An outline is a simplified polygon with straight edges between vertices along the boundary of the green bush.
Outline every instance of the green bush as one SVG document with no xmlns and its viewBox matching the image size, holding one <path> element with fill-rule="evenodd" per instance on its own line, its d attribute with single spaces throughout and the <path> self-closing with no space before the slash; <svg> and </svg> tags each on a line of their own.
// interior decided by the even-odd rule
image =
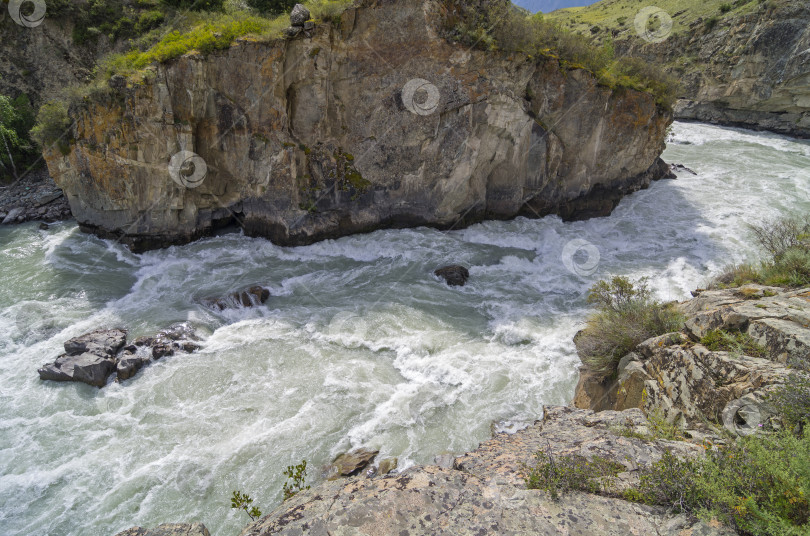
<svg viewBox="0 0 810 536">
<path fill-rule="evenodd" d="M 764 358 L 768 356 L 767 349 L 760 345 L 748 334 L 737 331 L 728 331 L 717 329 L 708 332 L 700 341 L 706 348 L 712 351 L 727 351 L 733 354 Z"/>
<path fill-rule="evenodd" d="M 567 455 L 554 458 L 550 452 L 546 453 L 540 451 L 535 454 L 536 465 L 530 469 L 525 479 L 527 489 L 541 489 L 547 491 L 554 500 L 558 500 L 561 495 L 573 491 L 582 491 L 592 493 L 609 493 L 613 487 L 617 474 L 625 470 L 623 466 L 597 456 L 590 460 L 578 455 Z"/>
<path fill-rule="evenodd" d="M 728 12 L 732 10 L 732 5 L 728 3 L 724 3 L 720 5 L 719 10 L 722 14 L 728 13 Z"/>
<path fill-rule="evenodd" d="M 719 18 L 715 16 L 709 18 L 704 21 L 704 25 L 707 30 L 710 31 L 716 26 L 719 21 Z"/>
<path fill-rule="evenodd" d="M 704 459 L 684 461 L 668 454 L 641 475 L 639 488 L 625 497 L 651 504 L 664 505 L 706 519 L 717 519 L 746 535 L 801 535 L 810 532 L 810 430 L 806 430 L 802 436 L 795 436 L 788 429 L 772 434 L 759 434 L 739 439 L 722 450 L 710 451 Z"/>
<path fill-rule="evenodd" d="M 600 281 L 589 291 L 588 302 L 597 305 L 597 311 L 587 319 L 585 328 L 577 334 L 574 341 L 581 360 L 597 378 L 605 379 L 615 373 L 619 360 L 634 349 L 640 343 L 652 337 L 679 330 L 683 327 L 684 316 L 673 308 L 654 299 L 647 285 L 647 280 L 643 279 L 635 283 L 621 276 L 617 276 L 609 281 Z"/>
<path fill-rule="evenodd" d="M 72 123 L 68 114 L 67 106 L 64 102 L 58 101 L 49 101 L 42 105 L 37 115 L 36 122 L 30 133 L 32 138 L 43 148 L 47 148 L 55 144 L 65 154 L 68 149 L 68 145 L 70 136 L 69 129 Z"/>
<path fill-rule="evenodd" d="M 736 287 L 748 283 L 758 283 L 775 286 L 798 287 L 810 285 L 810 216 L 780 218 L 757 225 L 750 226 L 753 237 L 760 248 L 766 253 L 766 257 L 759 265 L 745 264 L 729 267 L 720 275 L 714 278 L 709 288 L 721 288 Z"/>
<path fill-rule="evenodd" d="M 28 98 L 24 93 L 13 99 L 4 95 L 0 95 L 0 182 L 5 182 L 19 178 L 21 173 L 32 166 L 37 162 L 39 155 L 38 147 L 32 142 L 29 132 L 34 122 L 34 114 Z"/>
<path fill-rule="evenodd" d="M 800 433 L 810 422 L 810 377 L 795 373 L 790 376 L 785 384 L 771 393 L 767 401 L 773 412 L 781 417 L 787 427 Z"/>
</svg>

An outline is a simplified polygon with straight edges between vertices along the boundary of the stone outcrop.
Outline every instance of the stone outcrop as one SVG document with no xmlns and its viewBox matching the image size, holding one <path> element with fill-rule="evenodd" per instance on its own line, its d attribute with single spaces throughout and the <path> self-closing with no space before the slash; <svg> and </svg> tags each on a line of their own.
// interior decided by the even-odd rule
<svg viewBox="0 0 810 536">
<path fill-rule="evenodd" d="M 238 223 L 248 235 L 266 237 L 280 244 L 298 244 L 387 227 L 430 226 L 453 229 L 476 221 L 556 213 L 567 219 L 606 215 L 621 197 L 670 172 L 659 158 L 672 113 L 657 107 L 651 95 L 633 90 L 611 91 L 584 70 L 565 70 L 554 57 L 531 58 L 481 51 L 447 41 L 438 33 L 444 14 L 433 0 L 405 0 L 397 2 L 361 2 L 343 13 L 339 22 L 322 22 L 292 38 L 271 41 L 239 40 L 226 50 L 207 55 L 191 54 L 151 68 L 144 80 L 119 84 L 70 113 L 75 120 L 68 155 L 53 150 L 45 154 L 51 175 L 66 194 L 81 229 L 109 237 L 119 237 L 136 251 L 190 241 L 226 224 Z"/>
<path fill-rule="evenodd" d="M 134 527 L 118 533 L 114 536 L 211 536 L 206 527 L 202 523 L 182 524 L 168 524 L 162 524 L 152 529 L 147 529 L 140 527 Z"/>
<path fill-rule="evenodd" d="M 64 343 L 65 353 L 56 358 L 54 362 L 42 366 L 38 371 L 40 379 L 55 381 L 76 381 L 102 388 L 114 372 L 118 381 L 122 381 L 130 378 L 151 361 L 169 355 L 173 355 L 176 350 L 188 353 L 196 351 L 199 347 L 193 328 L 185 323 L 179 323 L 159 332 L 153 337 L 138 337 L 130 345 L 126 345 L 127 331 L 122 329 L 98 330 L 70 339 Z"/>
<path fill-rule="evenodd" d="M 595 410 L 641 408 L 647 412 L 658 411 L 669 421 L 700 428 L 703 421 L 721 423 L 732 432 L 743 435 L 769 424 L 773 412 L 766 403 L 768 392 L 783 384 L 789 375 L 810 371 L 810 289 L 787 291 L 777 288 L 751 285 L 737 289 L 700 291 L 695 298 L 678 305 L 687 316 L 683 332 L 668 334 L 645 341 L 620 361 L 616 380 L 598 381 L 583 368 L 574 399 L 575 406 Z M 763 348 L 766 357 L 755 357 L 732 351 L 711 351 L 699 342 L 712 330 L 745 333 Z"/>
<path fill-rule="evenodd" d="M 495 534 L 536 535 L 576 534 L 583 536 L 640 534 L 677 535 L 731 535 L 733 531 L 669 514 L 663 509 L 634 504 L 617 498 L 577 493 L 566 495 L 563 501 L 553 501 L 545 491 L 527 489 L 523 478 L 527 464 L 533 466 L 537 450 L 556 455 L 575 453 L 589 458 L 605 456 L 626 468 L 620 477 L 631 483 L 639 469 L 657 461 L 666 450 L 684 456 L 700 455 L 703 449 L 692 443 L 632 438 L 620 435 L 620 428 L 625 427 L 638 433 L 646 429 L 647 422 L 640 410 L 600 413 L 563 407 L 547 407 L 542 420 L 513 435 L 498 434 L 474 451 L 457 458 L 452 468 L 416 466 L 399 473 L 371 478 L 360 476 L 325 482 L 298 494 L 264 518 L 247 526 L 240 536 L 356 534 L 373 534 L 381 536 L 460 535 Z"/>
</svg>

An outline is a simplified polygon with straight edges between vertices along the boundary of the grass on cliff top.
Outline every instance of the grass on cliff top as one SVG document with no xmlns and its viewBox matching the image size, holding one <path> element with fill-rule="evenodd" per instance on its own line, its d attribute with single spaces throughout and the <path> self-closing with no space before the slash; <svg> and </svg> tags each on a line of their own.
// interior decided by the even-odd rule
<svg viewBox="0 0 810 536">
<path fill-rule="evenodd" d="M 648 93 L 654 96 L 656 103 L 666 109 L 670 109 L 676 100 L 679 87 L 678 81 L 656 66 L 637 58 L 616 56 L 611 42 L 600 44 L 594 42 L 589 36 L 579 35 L 564 28 L 555 22 L 546 20 L 542 14 L 533 15 L 511 4 L 493 3 L 489 10 L 478 10 L 458 5 L 458 0 L 443 0 L 445 8 L 444 33 L 450 39 L 479 49 L 526 54 L 530 57 L 549 57 L 558 60 L 563 69 L 584 69 L 590 71 L 601 85 L 614 89 L 628 88 Z"/>
<path fill-rule="evenodd" d="M 589 6 L 561 9 L 546 15 L 546 19 L 574 32 L 593 36 L 599 40 L 609 36 L 616 39 L 637 38 L 634 21 L 641 9 L 650 6 L 654 6 L 666 12 L 672 19 L 672 32 L 676 34 L 694 31 L 692 25 L 697 22 L 712 27 L 721 20 L 782 4 L 794 0 L 658 0 L 652 3 L 646 3 L 635 0 L 603 0 Z"/>
<path fill-rule="evenodd" d="M 255 11 L 237 6 L 222 12 L 183 13 L 160 28 L 143 37 L 132 50 L 126 53 L 113 55 L 101 62 L 100 73 L 105 80 L 114 74 L 133 75 L 154 62 L 165 62 L 193 51 L 206 54 L 215 50 L 228 48 L 238 37 L 266 41 L 280 38 L 282 30 L 290 25 L 289 17 L 287 13 L 274 17 L 263 16 Z M 352 4 L 352 0 L 311 0 L 304 3 L 315 20 L 333 20 Z"/>
</svg>

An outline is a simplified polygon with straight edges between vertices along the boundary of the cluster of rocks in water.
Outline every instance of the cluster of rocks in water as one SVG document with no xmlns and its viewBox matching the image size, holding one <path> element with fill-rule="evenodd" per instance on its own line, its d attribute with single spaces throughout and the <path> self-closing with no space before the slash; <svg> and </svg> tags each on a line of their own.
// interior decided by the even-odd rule
<svg viewBox="0 0 810 536">
<path fill-rule="evenodd" d="M 71 214 L 69 204 L 61 189 L 57 188 L 45 169 L 30 173 L 20 180 L 0 189 L 0 223 L 5 224 L 23 223 L 30 221 L 43 221 L 43 228 L 47 228 L 46 222 L 54 222 L 70 218 Z"/>
<path fill-rule="evenodd" d="M 116 381 L 122 381 L 130 378 L 151 361 L 173 355 L 177 352 L 191 353 L 199 349 L 198 339 L 189 323 L 179 323 L 159 332 L 151 337 L 138 337 L 127 345 L 127 331 L 123 329 L 102 329 L 87 333 L 64 342 L 64 353 L 38 370 L 41 380 L 82 382 L 97 387 L 102 387 L 106 385 L 110 376 L 116 374 Z"/>
</svg>

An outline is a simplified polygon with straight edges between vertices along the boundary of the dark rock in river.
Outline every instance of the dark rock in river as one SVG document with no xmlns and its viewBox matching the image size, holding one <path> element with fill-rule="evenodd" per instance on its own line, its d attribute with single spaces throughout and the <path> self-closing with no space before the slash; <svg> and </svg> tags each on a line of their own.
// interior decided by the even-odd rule
<svg viewBox="0 0 810 536">
<path fill-rule="evenodd" d="M 434 274 L 439 277 L 444 278 L 449 286 L 464 286 L 469 278 L 469 272 L 464 266 L 451 265 L 453 266 L 447 266 L 436 270 Z"/>
<path fill-rule="evenodd" d="M 262 304 L 266 302 L 270 295 L 269 289 L 256 285 L 244 290 L 235 292 L 223 298 L 207 298 L 201 301 L 204 305 L 221 311 L 228 308 L 249 307 Z"/>
<path fill-rule="evenodd" d="M 87 352 L 103 357 L 110 356 L 115 356 L 123 347 L 126 342 L 127 332 L 122 329 L 112 329 L 110 330 L 98 330 L 70 339 L 64 343 L 65 352 L 69 355 L 76 355 Z"/>
<path fill-rule="evenodd" d="M 53 363 L 47 364 L 38 370 L 39 375 L 42 380 L 63 381 L 74 381 L 81 382 L 98 387 L 103 387 L 106 383 L 108 377 L 116 368 L 116 360 L 112 357 L 104 357 L 88 352 L 77 355 L 70 355 L 64 354 L 58 357 Z"/>
</svg>

